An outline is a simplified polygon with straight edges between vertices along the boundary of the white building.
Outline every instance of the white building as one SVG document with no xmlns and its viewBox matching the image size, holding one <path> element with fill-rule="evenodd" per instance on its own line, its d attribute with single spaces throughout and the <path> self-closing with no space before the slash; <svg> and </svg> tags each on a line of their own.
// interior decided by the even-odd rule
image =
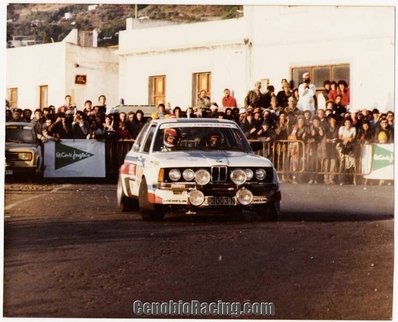
<svg viewBox="0 0 398 322">
<path fill-rule="evenodd" d="M 77 44 L 90 43 L 90 39 L 95 41 L 95 31 L 92 35 L 80 34 L 74 29 L 62 42 L 52 43 L 16 48 L 11 48 L 6 50 L 7 60 L 6 80 L 7 88 L 7 98 L 13 107 L 36 109 L 51 105 L 59 106 L 63 105 L 65 95 L 69 94 L 78 108 L 82 108 L 85 100 L 90 99 L 96 104 L 99 95 L 104 94 L 109 105 L 115 105 L 119 103 L 118 92 L 118 58 L 115 54 L 115 49 L 107 48 L 96 48 L 92 46 L 86 48 Z"/>
<path fill-rule="evenodd" d="M 278 92 L 282 78 L 293 80 L 296 87 L 304 72 L 309 71 L 314 82 L 320 90 L 324 80 L 346 80 L 351 86 L 351 109 L 356 110 L 363 107 L 372 108 L 376 107 L 383 111 L 394 109 L 394 7 L 334 6 L 244 6 L 244 17 L 237 19 L 142 29 L 133 29 L 127 24 L 126 30 L 119 33 L 119 96 L 124 98 L 125 104 L 154 104 L 162 102 L 185 107 L 195 105 L 198 90 L 206 89 L 213 100 L 220 104 L 224 88 L 230 88 L 241 106 L 248 90 L 252 88 L 255 81 L 261 79 L 264 83 L 273 84 Z"/>
</svg>

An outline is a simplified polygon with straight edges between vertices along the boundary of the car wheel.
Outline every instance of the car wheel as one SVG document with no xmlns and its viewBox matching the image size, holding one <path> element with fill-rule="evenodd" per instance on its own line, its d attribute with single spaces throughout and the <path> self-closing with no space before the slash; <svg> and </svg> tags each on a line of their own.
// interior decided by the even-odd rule
<svg viewBox="0 0 398 322">
<path fill-rule="evenodd" d="M 146 177 L 142 178 L 141 183 L 139 189 L 139 209 L 141 213 L 143 220 L 147 221 L 156 220 L 162 220 L 165 214 L 164 211 L 161 206 L 154 204 L 149 202 L 148 197 L 148 192 L 147 183 L 145 178 Z"/>
<path fill-rule="evenodd" d="M 278 201 L 263 205 L 257 207 L 257 214 L 263 219 L 269 220 L 272 221 L 277 221 L 280 216 L 280 203 L 281 202 Z"/>
<path fill-rule="evenodd" d="M 119 176 L 117 187 L 117 200 L 119 208 L 122 212 L 133 211 L 137 211 L 138 209 L 138 200 L 131 198 L 127 197 L 124 193 L 122 184 L 122 180 Z"/>
</svg>

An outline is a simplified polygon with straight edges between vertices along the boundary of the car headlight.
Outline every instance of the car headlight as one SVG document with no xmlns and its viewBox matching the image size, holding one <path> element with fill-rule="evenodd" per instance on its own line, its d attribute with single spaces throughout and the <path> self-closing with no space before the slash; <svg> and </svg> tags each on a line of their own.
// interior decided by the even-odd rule
<svg viewBox="0 0 398 322">
<path fill-rule="evenodd" d="M 185 169 L 183 172 L 182 177 L 183 175 L 184 180 L 189 181 L 193 180 L 195 177 L 195 172 L 191 169 Z"/>
<path fill-rule="evenodd" d="M 200 206 L 204 201 L 205 197 L 203 193 L 204 192 L 202 192 L 198 190 L 194 190 L 189 193 L 188 199 L 191 205 L 192 204 L 194 206 Z"/>
<path fill-rule="evenodd" d="M 255 172 L 255 176 L 257 180 L 261 181 L 265 179 L 266 177 L 266 171 L 263 169 L 257 169 Z"/>
<path fill-rule="evenodd" d="M 250 169 L 245 169 L 244 171 L 246 175 L 248 181 L 249 181 L 253 178 L 254 174 L 252 170 Z"/>
<path fill-rule="evenodd" d="M 239 190 L 238 190 L 236 194 L 236 197 L 240 204 L 244 205 L 248 205 L 252 202 L 253 198 L 253 195 L 251 191 L 247 189 L 243 188 Z"/>
<path fill-rule="evenodd" d="M 202 169 L 195 171 L 195 182 L 200 185 L 205 185 L 209 183 L 211 178 L 210 173 L 206 170 Z"/>
<path fill-rule="evenodd" d="M 28 161 L 32 160 L 32 153 L 28 152 L 22 152 L 18 153 L 18 158 L 19 160 Z"/>
<path fill-rule="evenodd" d="M 173 181 L 177 181 L 181 178 L 181 174 L 180 170 L 176 169 L 171 169 L 169 172 L 169 178 Z"/>
<path fill-rule="evenodd" d="M 246 172 L 241 169 L 236 169 L 231 172 L 230 177 L 234 184 L 239 185 L 241 185 L 245 183 L 247 179 Z"/>
</svg>

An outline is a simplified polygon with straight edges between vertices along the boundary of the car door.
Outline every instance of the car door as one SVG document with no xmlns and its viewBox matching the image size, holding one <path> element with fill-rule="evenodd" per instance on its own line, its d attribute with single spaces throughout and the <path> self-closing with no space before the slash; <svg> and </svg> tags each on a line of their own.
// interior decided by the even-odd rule
<svg viewBox="0 0 398 322">
<path fill-rule="evenodd" d="M 143 137 L 142 143 L 140 144 L 138 153 L 135 155 L 134 162 L 135 166 L 134 177 L 135 184 L 132 190 L 133 195 L 138 196 L 139 187 L 144 173 L 146 171 L 152 171 L 148 168 L 151 165 L 147 162 L 149 158 L 150 150 L 156 132 L 157 124 L 151 124 L 148 130 Z"/>
</svg>

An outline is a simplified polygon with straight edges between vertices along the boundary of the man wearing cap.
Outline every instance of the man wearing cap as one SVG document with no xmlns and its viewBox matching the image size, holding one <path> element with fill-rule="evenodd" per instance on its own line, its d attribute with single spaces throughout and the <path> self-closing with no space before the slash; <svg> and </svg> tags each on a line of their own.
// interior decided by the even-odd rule
<svg viewBox="0 0 398 322">
<path fill-rule="evenodd" d="M 315 110 L 315 102 L 314 97 L 316 94 L 316 89 L 315 85 L 311 83 L 310 74 L 307 72 L 303 74 L 303 83 L 300 84 L 298 90 L 299 94 L 299 98 L 298 102 L 297 107 L 302 111 L 308 110 L 312 112 Z"/>
</svg>

